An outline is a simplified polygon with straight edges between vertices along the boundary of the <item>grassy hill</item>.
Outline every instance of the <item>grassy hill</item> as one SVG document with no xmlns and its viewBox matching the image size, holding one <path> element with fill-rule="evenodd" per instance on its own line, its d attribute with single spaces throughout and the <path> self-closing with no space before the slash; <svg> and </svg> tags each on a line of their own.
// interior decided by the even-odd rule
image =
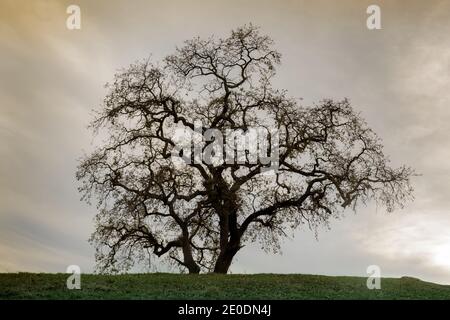
<svg viewBox="0 0 450 320">
<path fill-rule="evenodd" d="M 81 290 L 67 290 L 66 285 L 67 274 L 52 274 L 12 273 L 10 274 L 0 274 L 0 299 L 450 299 L 450 287 L 421 281 L 413 278 L 382 278 L 381 283 L 381 290 L 368 290 L 366 286 L 366 278 L 356 277 L 336 277 L 313 275 L 302 275 L 296 274 L 290 275 L 268 274 L 240 275 L 216 275 L 212 274 L 196 275 L 188 275 L 157 273 L 153 274 L 101 275 L 82 274 L 81 279 Z"/>
</svg>

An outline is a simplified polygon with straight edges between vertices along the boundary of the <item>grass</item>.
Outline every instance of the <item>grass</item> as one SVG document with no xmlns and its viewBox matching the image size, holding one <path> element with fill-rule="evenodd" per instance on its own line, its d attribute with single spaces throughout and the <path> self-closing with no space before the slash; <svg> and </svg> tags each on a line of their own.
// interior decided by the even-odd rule
<svg viewBox="0 0 450 320">
<path fill-rule="evenodd" d="M 217 275 L 213 274 L 193 275 L 170 274 L 164 273 L 145 274 L 103 275 L 81 274 L 81 290 L 67 290 L 66 285 L 67 274 L 9 273 L 11 274 L 0 274 L 0 299 L 184 299 L 316 299 L 450 299 L 450 287 L 421 281 L 414 278 L 381 278 L 381 290 L 368 290 L 366 286 L 366 278 L 356 277 L 338 277 L 294 274 L 290 275 L 270 274 L 238 275 Z"/>
</svg>

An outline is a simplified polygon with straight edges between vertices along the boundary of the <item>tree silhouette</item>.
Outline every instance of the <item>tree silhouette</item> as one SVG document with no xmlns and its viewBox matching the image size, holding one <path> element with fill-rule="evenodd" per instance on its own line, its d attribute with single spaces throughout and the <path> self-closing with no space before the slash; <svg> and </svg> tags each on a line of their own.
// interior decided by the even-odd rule
<svg viewBox="0 0 450 320">
<path fill-rule="evenodd" d="M 83 198 L 88 201 L 94 196 L 98 202 L 96 229 L 91 238 L 96 248 L 96 258 L 100 272 L 115 272 L 127 270 L 148 253 L 163 257 L 191 273 L 203 271 L 227 273 L 234 256 L 247 242 L 260 241 L 264 249 L 278 251 L 280 239 L 300 225 L 306 224 L 312 229 L 342 214 L 344 209 L 372 199 L 386 206 L 388 212 L 401 205 L 413 194 L 409 180 L 414 171 L 407 167 L 392 169 L 383 153 L 379 138 L 352 108 L 347 100 L 340 101 L 326 100 L 309 107 L 300 106 L 283 91 L 273 89 L 270 83 L 281 55 L 273 48 L 273 41 L 251 24 L 234 30 L 226 39 L 192 39 L 156 66 L 147 61 L 136 63 L 116 75 L 102 106 L 92 123 L 92 128 L 108 138 L 95 151 L 81 161 L 77 173 Z M 244 154 L 244 161 L 236 161 L 237 153 L 232 153 L 234 161 L 210 162 L 181 151 L 174 135 L 180 128 L 203 135 L 212 129 L 226 136 L 230 130 L 244 133 L 255 127 L 273 130 L 266 135 L 270 153 L 274 151 L 275 131 L 278 139 L 276 161 L 251 161 L 248 149 Z M 193 147 L 203 151 L 218 140 L 210 137 L 193 143 Z M 183 166 L 173 164 L 177 155 L 185 161 Z"/>
</svg>

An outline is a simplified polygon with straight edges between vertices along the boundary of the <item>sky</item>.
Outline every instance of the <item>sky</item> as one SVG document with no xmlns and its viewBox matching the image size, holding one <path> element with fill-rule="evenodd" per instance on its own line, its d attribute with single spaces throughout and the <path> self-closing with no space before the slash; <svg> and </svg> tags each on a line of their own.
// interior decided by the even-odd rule
<svg viewBox="0 0 450 320">
<path fill-rule="evenodd" d="M 324 98 L 348 98 L 382 140 L 393 166 L 407 164 L 421 174 L 413 179 L 415 201 L 390 214 L 374 203 L 348 212 L 341 220 L 333 220 L 329 229 L 321 228 L 317 239 L 309 229 L 298 229 L 294 237 L 283 241 L 281 255 L 267 254 L 254 244 L 241 250 L 231 268 L 232 273 L 295 273 L 367 276 L 367 266 L 379 265 L 383 277 L 413 276 L 428 281 L 450 284 L 450 89 L 450 1 L 331 1 L 269 1 L 265 0 L 191 1 L 110 1 L 0 0 L 0 272 L 65 272 L 68 265 L 78 264 L 83 272 L 93 272 L 94 251 L 87 241 L 94 228 L 95 207 L 80 201 L 75 174 L 78 159 L 93 147 L 92 134 L 86 127 L 106 93 L 104 86 L 118 70 L 137 60 L 149 57 L 155 62 L 172 53 L 185 40 L 195 37 L 226 36 L 233 29 L 250 22 L 261 27 L 262 32 L 273 38 L 283 60 L 273 83 L 306 105 Z M 376 3 L 381 9 L 381 30 L 370 30 L 366 27 L 367 7 Z M 81 10 L 81 30 L 66 29 L 67 6 L 77 4 Z"/>
</svg>

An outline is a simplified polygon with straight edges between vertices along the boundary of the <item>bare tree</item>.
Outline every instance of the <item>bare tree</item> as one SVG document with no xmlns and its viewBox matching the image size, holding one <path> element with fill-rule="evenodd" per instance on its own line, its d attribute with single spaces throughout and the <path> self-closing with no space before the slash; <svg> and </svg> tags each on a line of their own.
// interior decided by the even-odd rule
<svg viewBox="0 0 450 320">
<path fill-rule="evenodd" d="M 100 130 L 107 138 L 96 151 L 81 161 L 76 176 L 81 182 L 80 190 L 87 201 L 94 195 L 98 203 L 99 212 L 96 217 L 96 229 L 91 238 L 96 247 L 96 257 L 100 273 L 125 271 L 148 252 L 160 257 L 164 257 L 192 273 L 203 271 L 227 273 L 234 256 L 249 241 L 260 241 L 264 249 L 278 250 L 280 239 L 300 225 L 306 224 L 313 229 L 344 213 L 344 209 L 372 199 L 381 203 L 390 211 L 403 204 L 413 193 L 409 181 L 413 172 L 409 167 L 391 168 L 377 136 L 351 107 L 347 100 L 339 101 L 326 100 L 309 107 L 301 107 L 283 91 L 273 89 L 270 83 L 281 55 L 273 48 L 273 41 L 267 36 L 261 35 L 256 27 L 249 25 L 237 29 L 224 39 L 192 39 L 158 65 L 151 64 L 148 60 L 136 63 L 116 75 L 102 106 L 92 124 L 95 131 Z M 173 164 L 173 155 L 178 145 L 174 137 L 175 129 L 181 127 L 193 131 L 197 120 L 201 121 L 200 134 L 212 128 L 226 135 L 226 130 L 241 130 L 246 133 L 252 127 L 275 128 L 279 134 L 277 170 L 267 171 L 272 164 L 247 161 L 212 163 L 194 160 L 191 154 L 176 153 L 187 162 L 183 168 Z M 200 144 L 203 152 L 215 139 L 207 139 Z"/>
</svg>

